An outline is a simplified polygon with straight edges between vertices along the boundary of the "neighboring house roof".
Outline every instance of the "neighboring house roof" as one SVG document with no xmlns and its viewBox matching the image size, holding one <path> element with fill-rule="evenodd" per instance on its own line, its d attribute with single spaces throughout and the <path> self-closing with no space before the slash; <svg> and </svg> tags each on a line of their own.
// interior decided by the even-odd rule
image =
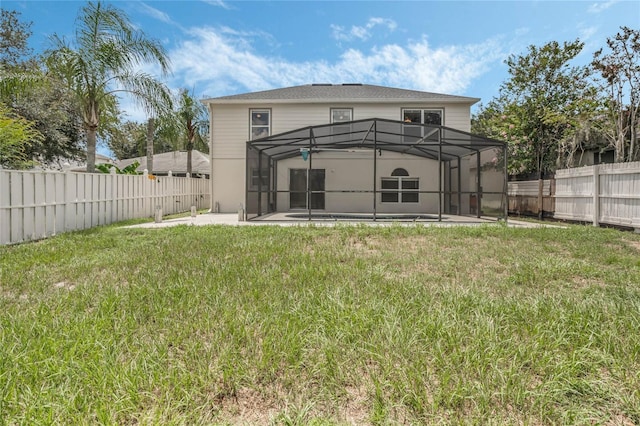
<svg viewBox="0 0 640 426">
<path fill-rule="evenodd" d="M 173 151 L 164 153 L 156 154 L 153 157 L 153 173 L 167 173 L 170 171 L 174 174 L 186 174 L 187 151 Z M 192 174 L 209 175 L 211 170 L 209 156 L 197 150 L 192 150 Z M 146 156 L 120 160 L 116 162 L 116 166 L 121 169 L 137 161 L 141 164 L 136 170 L 141 171 L 147 169 L 147 158 Z"/>
<path fill-rule="evenodd" d="M 301 103 L 316 102 L 321 103 L 344 102 L 367 102 L 376 103 L 409 102 L 465 103 L 472 105 L 481 99 L 468 97 L 394 88 L 373 85 L 355 84 L 313 84 L 263 91 L 204 99 L 202 102 L 206 104 L 224 104 L 243 103 L 259 101 L 264 102 L 281 103 L 288 102 Z"/>
<path fill-rule="evenodd" d="M 82 172 L 86 171 L 86 161 L 61 157 L 49 163 L 40 164 L 34 167 L 34 170 L 55 171 L 61 171 L 68 170 L 74 172 Z M 95 163 L 98 164 L 103 163 L 114 164 L 114 161 L 110 157 L 96 153 Z"/>
</svg>

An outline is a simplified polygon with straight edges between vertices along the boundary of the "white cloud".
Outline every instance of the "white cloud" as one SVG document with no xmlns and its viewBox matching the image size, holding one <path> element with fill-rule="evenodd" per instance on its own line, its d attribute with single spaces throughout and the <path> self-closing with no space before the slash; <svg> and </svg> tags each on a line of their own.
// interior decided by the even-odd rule
<svg viewBox="0 0 640 426">
<path fill-rule="evenodd" d="M 155 19 L 167 23 L 172 24 L 174 23 L 168 14 L 159 10 L 148 5 L 143 2 L 138 3 L 140 8 L 141 12 Z"/>
<path fill-rule="evenodd" d="M 584 42 L 590 40 L 594 34 L 595 35 L 598 31 L 598 27 L 596 26 L 588 26 L 588 27 L 581 25 L 578 26 L 579 34 L 579 39 Z"/>
<path fill-rule="evenodd" d="M 221 7 L 228 10 L 232 8 L 224 1 L 222 0 L 201 0 L 205 3 L 213 6 L 220 7 Z"/>
<path fill-rule="evenodd" d="M 363 26 L 353 26 L 348 30 L 341 26 L 335 25 L 330 26 L 332 30 L 334 38 L 340 41 L 350 41 L 356 39 L 362 40 L 363 41 L 369 39 L 373 34 L 372 30 L 377 26 L 385 27 L 389 32 L 393 32 L 397 27 L 397 23 L 390 19 L 375 17 L 369 19 L 367 23 Z"/>
<path fill-rule="evenodd" d="M 607 9 L 619 1 L 617 0 L 607 0 L 609 1 L 593 3 L 587 10 L 590 13 L 599 13 Z"/>
<path fill-rule="evenodd" d="M 211 28 L 197 28 L 189 31 L 190 39 L 177 46 L 170 54 L 174 68 L 174 82 L 181 86 L 197 87 L 197 95 L 217 96 L 318 82 L 338 83 L 347 82 L 386 85 L 403 88 L 454 94 L 463 93 L 473 80 L 486 72 L 492 63 L 501 61 L 505 56 L 498 40 L 492 39 L 476 44 L 459 46 L 431 47 L 425 37 L 404 47 L 393 43 L 368 50 L 347 49 L 334 63 L 322 60 L 298 62 L 255 53 L 250 38 L 235 34 L 227 29 Z"/>
</svg>

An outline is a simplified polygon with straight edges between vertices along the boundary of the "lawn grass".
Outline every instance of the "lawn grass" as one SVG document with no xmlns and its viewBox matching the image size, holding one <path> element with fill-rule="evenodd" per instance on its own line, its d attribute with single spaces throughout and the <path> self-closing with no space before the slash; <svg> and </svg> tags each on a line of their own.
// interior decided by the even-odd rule
<svg viewBox="0 0 640 426">
<path fill-rule="evenodd" d="M 414 227 L 203 227 L 183 226 L 157 230 L 127 229 L 111 226 L 0 249 L 0 424 L 463 424 L 640 424 L 640 235 L 577 225 L 562 229 L 514 229 L 501 226 L 442 228 Z"/>
</svg>

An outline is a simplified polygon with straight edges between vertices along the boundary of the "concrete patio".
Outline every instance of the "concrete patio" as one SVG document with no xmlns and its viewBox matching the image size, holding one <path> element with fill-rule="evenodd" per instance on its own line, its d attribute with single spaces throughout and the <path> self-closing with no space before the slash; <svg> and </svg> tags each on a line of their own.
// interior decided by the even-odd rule
<svg viewBox="0 0 640 426">
<path fill-rule="evenodd" d="M 187 216 L 178 218 L 127 226 L 127 228 L 160 228 L 183 225 L 194 226 L 219 225 L 238 226 L 263 226 L 267 225 L 276 226 L 359 226 L 363 225 L 370 226 L 435 226 L 440 227 L 463 226 L 500 225 L 503 223 L 491 218 L 480 218 L 450 215 L 443 215 L 441 221 L 430 219 L 387 219 L 383 217 L 379 220 L 363 219 L 361 215 L 336 214 L 324 213 L 322 217 L 311 220 L 305 217 L 289 213 L 277 213 L 268 215 L 248 221 L 238 221 L 238 214 L 216 213 L 203 213 L 193 217 Z M 519 228 L 564 227 L 560 225 L 535 223 L 519 220 L 509 218 L 506 226 Z"/>
</svg>

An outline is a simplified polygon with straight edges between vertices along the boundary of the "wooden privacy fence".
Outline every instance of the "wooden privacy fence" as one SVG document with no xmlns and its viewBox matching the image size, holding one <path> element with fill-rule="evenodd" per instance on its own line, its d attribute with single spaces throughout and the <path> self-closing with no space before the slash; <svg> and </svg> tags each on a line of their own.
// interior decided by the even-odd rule
<svg viewBox="0 0 640 426">
<path fill-rule="evenodd" d="M 192 205 L 201 210 L 210 206 L 210 180 L 204 179 L 173 177 L 158 177 L 150 179 L 147 175 L 90 174 L 85 173 L 0 170 L 0 244 L 8 244 L 43 238 L 64 232 L 85 229 L 134 218 L 154 217 L 157 205 L 162 209 L 163 215 L 189 211 Z"/>
<path fill-rule="evenodd" d="M 560 219 L 591 222 L 596 226 L 602 223 L 630 227 L 640 230 L 640 162 L 604 164 L 572 169 L 560 170 L 556 172 L 556 207 L 554 217 Z"/>
<path fill-rule="evenodd" d="M 553 215 L 555 207 L 554 190 L 555 192 L 555 181 L 552 179 L 546 179 L 542 181 L 542 189 L 539 180 L 527 181 L 514 181 L 508 182 L 508 187 L 509 213 L 518 215 L 537 216 L 539 213 L 540 200 L 542 200 L 542 212 L 545 217 Z"/>
<path fill-rule="evenodd" d="M 538 214 L 539 200 L 542 196 L 544 214 L 558 219 L 593 223 L 594 225 L 607 224 L 634 228 L 640 231 L 640 162 L 626 163 L 604 164 L 556 171 L 555 179 L 544 180 L 541 194 L 539 190 L 539 180 L 509 182 L 508 192 L 509 198 L 509 214 Z"/>
</svg>

